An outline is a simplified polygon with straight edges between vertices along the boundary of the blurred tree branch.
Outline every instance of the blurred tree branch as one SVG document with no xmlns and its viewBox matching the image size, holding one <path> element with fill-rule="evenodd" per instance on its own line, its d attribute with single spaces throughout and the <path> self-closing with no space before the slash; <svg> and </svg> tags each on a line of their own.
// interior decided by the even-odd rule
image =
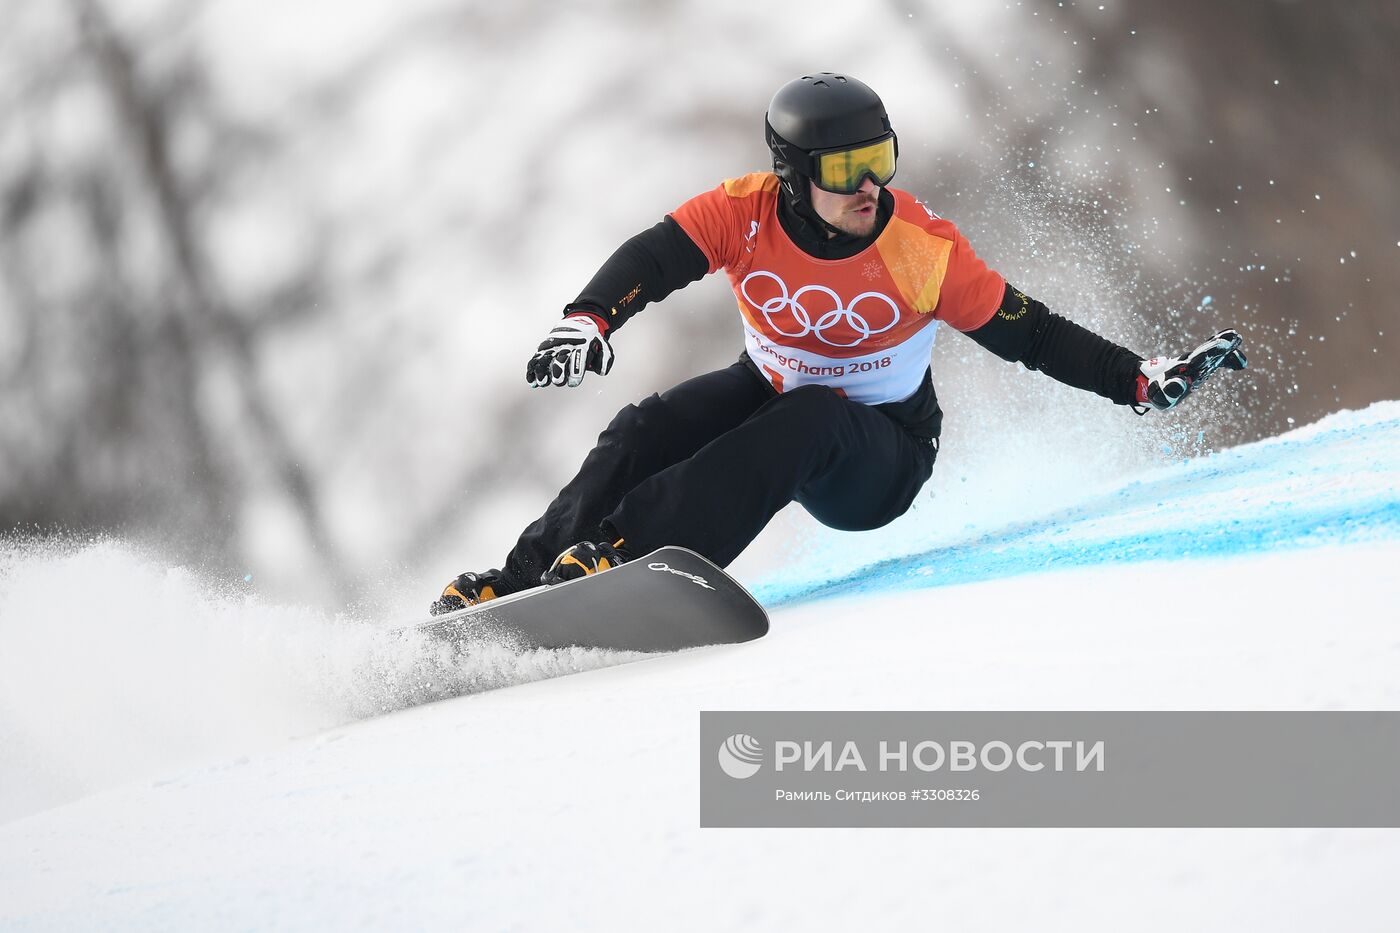
<svg viewBox="0 0 1400 933">
<path fill-rule="evenodd" d="M 351 588 L 326 527 L 312 478 L 301 462 L 270 404 L 260 392 L 253 333 L 226 304 L 196 232 L 191 205 L 184 196 L 170 154 L 169 131 L 159 104 L 142 87 L 132 56 L 96 0 L 71 0 L 86 49 L 96 62 L 131 147 L 135 151 L 155 201 L 165 242 L 172 258 L 185 313 L 169 324 L 177 359 L 198 360 L 217 355 L 232 368 L 239 401 L 264 457 L 299 515 L 309 543 L 344 590 Z"/>
</svg>

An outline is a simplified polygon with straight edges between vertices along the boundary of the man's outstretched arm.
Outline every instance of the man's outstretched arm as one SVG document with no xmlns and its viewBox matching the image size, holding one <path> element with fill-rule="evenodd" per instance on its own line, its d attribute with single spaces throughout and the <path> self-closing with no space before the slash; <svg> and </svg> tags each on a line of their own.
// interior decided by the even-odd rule
<svg viewBox="0 0 1400 933">
<path fill-rule="evenodd" d="M 1226 330 L 1181 357 L 1145 361 L 1140 356 L 1050 311 L 1045 305 L 1007 284 L 1000 306 L 986 324 L 966 334 L 999 357 L 1041 371 L 1066 384 L 1098 394 L 1118 404 L 1169 409 L 1218 368 L 1242 369 L 1246 366 L 1239 335 Z"/>
</svg>

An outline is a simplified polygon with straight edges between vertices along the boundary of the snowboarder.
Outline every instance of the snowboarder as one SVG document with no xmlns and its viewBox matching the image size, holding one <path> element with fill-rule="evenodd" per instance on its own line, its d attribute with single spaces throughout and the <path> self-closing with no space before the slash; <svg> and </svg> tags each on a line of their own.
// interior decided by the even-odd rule
<svg viewBox="0 0 1400 933">
<path fill-rule="evenodd" d="M 1225 330 L 1180 357 L 1146 360 L 1054 313 L 985 266 L 956 227 L 907 192 L 891 188 L 898 156 L 897 138 L 878 94 L 853 76 L 825 73 L 800 77 L 777 90 L 764 123 L 774 170 L 731 179 L 686 202 L 654 226 L 625 242 L 603 265 L 528 361 L 527 380 L 532 387 L 579 386 L 587 371 L 606 376 L 613 364 L 612 337 L 641 308 L 712 272 L 725 269 L 737 300 L 747 345 L 741 361 L 625 407 L 604 431 L 572 481 L 521 535 L 501 569 L 457 576 L 431 608 L 440 614 L 524 589 L 601 572 L 664 545 L 683 545 L 724 567 L 738 556 L 779 510 L 795 499 L 823 524 L 841 530 L 877 529 L 905 513 L 933 470 L 942 416 L 932 382 L 929 359 L 937 323 L 945 322 L 1000 357 L 1140 411 L 1172 408 L 1219 367 L 1242 369 L 1246 364 L 1237 332 Z"/>
</svg>

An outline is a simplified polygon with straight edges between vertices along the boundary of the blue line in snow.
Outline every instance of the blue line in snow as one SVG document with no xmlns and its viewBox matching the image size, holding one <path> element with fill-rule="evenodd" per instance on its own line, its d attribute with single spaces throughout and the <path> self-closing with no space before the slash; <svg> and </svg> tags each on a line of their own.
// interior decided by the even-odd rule
<svg viewBox="0 0 1400 933">
<path fill-rule="evenodd" d="M 1282 517 L 1273 514 L 1252 522 L 1235 518 L 1220 526 L 1197 526 L 1091 540 L 1075 538 L 1063 543 L 1046 543 L 1042 538 L 1048 527 L 1041 525 L 875 563 L 846 576 L 821 582 L 757 586 L 755 596 L 770 609 L 826 598 L 882 590 L 913 589 L 971 583 L 1043 571 L 1099 565 L 1228 556 L 1322 545 L 1400 538 L 1400 501 L 1389 501 L 1362 513 L 1346 506 L 1328 510 L 1299 510 Z"/>
</svg>

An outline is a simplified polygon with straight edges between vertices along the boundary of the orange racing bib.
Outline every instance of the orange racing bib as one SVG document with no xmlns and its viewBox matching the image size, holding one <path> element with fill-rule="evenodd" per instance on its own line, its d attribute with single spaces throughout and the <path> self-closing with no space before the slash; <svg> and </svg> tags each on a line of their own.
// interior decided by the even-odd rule
<svg viewBox="0 0 1400 933">
<path fill-rule="evenodd" d="M 724 268 L 736 297 L 745 333 L 747 354 L 780 393 L 807 384 L 823 384 L 860 403 L 873 404 L 905 400 L 918 389 L 929 361 L 938 321 L 967 332 L 986 324 L 1000 303 L 1006 283 L 980 260 L 957 228 L 904 191 L 888 189 L 896 201 L 892 218 L 871 246 L 847 259 L 825 260 L 810 256 L 792 242 L 778 221 L 779 180 L 773 173 L 755 173 L 731 180 L 682 204 L 671 215 L 704 253 L 712 273 Z"/>
</svg>

